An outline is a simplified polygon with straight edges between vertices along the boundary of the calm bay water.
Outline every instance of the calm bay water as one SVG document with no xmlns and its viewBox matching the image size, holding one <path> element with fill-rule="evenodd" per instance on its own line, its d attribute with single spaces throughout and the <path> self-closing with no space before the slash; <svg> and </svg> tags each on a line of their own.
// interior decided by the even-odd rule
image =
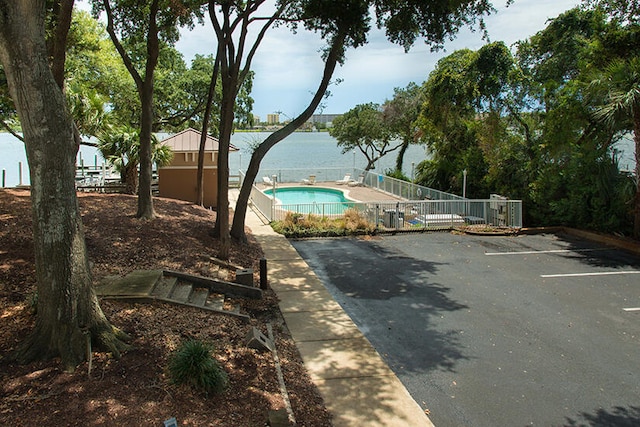
<svg viewBox="0 0 640 427">
<path fill-rule="evenodd" d="M 366 164 L 365 157 L 359 152 L 350 152 L 343 154 L 337 144 L 335 139 L 325 132 L 311 133 L 297 131 L 271 149 L 261 164 L 261 169 L 276 169 L 299 168 L 312 170 L 326 168 L 364 168 Z M 8 133 L 0 133 L 0 171 L 5 169 L 5 186 L 10 187 L 19 185 L 19 162 L 23 163 L 22 184 L 29 184 L 29 172 L 23 143 Z M 270 134 L 265 132 L 238 132 L 232 136 L 232 143 L 240 150 L 230 154 L 230 173 L 234 174 L 239 170 L 246 170 L 252 151 L 251 147 L 265 139 Z M 633 140 L 628 136 L 617 145 L 620 169 L 632 170 L 636 167 L 633 155 Z M 404 160 L 404 174 L 411 176 L 411 162 L 417 164 L 426 158 L 424 146 L 411 146 L 407 151 Z M 82 160 L 85 166 L 101 165 L 104 161 L 96 148 L 81 145 L 77 163 Z M 395 166 L 396 152 L 392 152 L 383 157 L 376 165 L 376 171 L 381 173 Z"/>
<path fill-rule="evenodd" d="M 366 167 L 366 160 L 362 154 L 350 152 L 343 155 L 335 139 L 325 132 L 310 133 L 306 132 L 296 132 L 272 148 L 261 163 L 261 169 L 307 168 L 309 169 Z M 19 184 L 18 165 L 21 161 L 23 165 L 22 184 L 29 184 L 29 178 L 28 167 L 23 143 L 8 133 L 0 133 L 0 170 L 6 170 L 6 186 L 11 187 Z M 245 171 L 251 156 L 252 146 L 264 140 L 269 134 L 265 132 L 238 132 L 232 136 L 232 144 L 240 150 L 230 154 L 230 173 L 235 175 L 239 169 Z M 77 163 L 83 162 L 85 166 L 103 165 L 104 160 L 96 148 L 85 146 L 81 146 Z M 424 147 L 420 146 L 412 146 L 406 153 L 404 163 L 405 174 L 411 175 L 411 162 L 418 163 L 426 158 Z M 395 166 L 396 152 L 392 152 L 380 160 L 376 166 L 376 171 L 382 172 Z"/>
</svg>

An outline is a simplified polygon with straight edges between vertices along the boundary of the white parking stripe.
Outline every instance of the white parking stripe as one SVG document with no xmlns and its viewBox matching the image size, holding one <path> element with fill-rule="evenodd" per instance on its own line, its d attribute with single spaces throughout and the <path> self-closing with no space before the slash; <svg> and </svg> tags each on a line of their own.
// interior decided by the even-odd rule
<svg viewBox="0 0 640 427">
<path fill-rule="evenodd" d="M 636 270 L 629 270 L 625 271 L 618 271 L 604 272 L 582 273 L 555 274 L 545 275 L 540 275 L 540 277 L 545 278 L 571 277 L 595 276 L 615 275 L 634 274 L 640 274 L 640 271 Z"/>
<path fill-rule="evenodd" d="M 606 248 L 595 248 L 593 249 L 577 249 L 555 250 L 528 251 L 499 252 L 485 252 L 485 255 L 489 256 L 502 255 L 523 255 L 534 254 L 557 253 L 580 252 L 600 251 L 605 250 L 610 250 Z"/>
<path fill-rule="evenodd" d="M 623 308 L 624 311 L 631 312 L 636 311 L 640 311 L 640 307 L 635 307 L 633 308 Z"/>
</svg>

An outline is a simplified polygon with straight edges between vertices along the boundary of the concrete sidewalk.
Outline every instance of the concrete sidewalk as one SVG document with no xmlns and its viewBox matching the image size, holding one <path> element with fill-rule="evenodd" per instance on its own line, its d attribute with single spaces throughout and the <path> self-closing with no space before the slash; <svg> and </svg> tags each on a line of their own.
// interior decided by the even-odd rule
<svg viewBox="0 0 640 427">
<path fill-rule="evenodd" d="M 350 318 L 334 300 L 318 278 L 284 236 L 275 233 L 270 226 L 264 223 L 250 208 L 247 213 L 246 224 L 261 245 L 268 262 L 268 276 L 269 284 L 279 297 L 281 311 L 311 378 L 319 388 L 328 409 L 333 415 L 333 422 L 336 427 L 349 426 L 382 426 L 386 427 L 433 426 L 429 419 Z"/>
</svg>

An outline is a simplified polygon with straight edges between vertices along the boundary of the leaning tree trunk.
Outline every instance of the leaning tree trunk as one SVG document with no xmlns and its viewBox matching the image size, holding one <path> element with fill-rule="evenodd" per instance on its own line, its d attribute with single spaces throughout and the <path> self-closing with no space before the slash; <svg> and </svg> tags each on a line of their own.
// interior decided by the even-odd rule
<svg viewBox="0 0 640 427">
<path fill-rule="evenodd" d="M 259 171 L 260 163 L 269 150 L 279 142 L 288 136 L 301 126 L 311 117 L 323 98 L 328 87 L 341 53 L 344 47 L 345 37 L 345 33 L 339 33 L 334 39 L 330 51 L 326 58 L 323 76 L 318 88 L 308 107 L 297 117 L 283 128 L 273 133 L 268 137 L 255 149 L 250 160 L 235 208 L 232 227 L 230 233 L 233 238 L 240 241 L 247 241 L 246 234 L 244 229 L 247 209 L 253 183 L 255 180 Z"/>
<path fill-rule="evenodd" d="M 228 260 L 229 258 L 231 243 L 229 213 L 229 193 L 228 189 L 229 171 L 229 149 L 234 118 L 235 88 L 234 80 L 223 77 L 223 93 L 220 120 L 220 131 L 217 170 L 218 175 L 217 180 L 218 188 L 216 214 L 216 220 L 214 234 L 219 239 L 220 245 L 218 255 L 219 259 Z"/>
<path fill-rule="evenodd" d="M 35 329 L 11 356 L 19 362 L 28 362 L 37 359 L 59 356 L 65 369 L 71 370 L 86 358 L 88 339 L 96 345 L 102 345 L 117 355 L 126 346 L 118 339 L 125 337 L 111 326 L 102 312 L 92 286 L 82 224 L 75 192 L 75 160 L 78 147 L 75 143 L 73 124 L 67 111 L 63 95 L 55 81 L 48 64 L 44 33 L 45 0 L 0 0 L 0 58 L 4 66 L 10 93 L 16 106 L 22 126 L 30 171 L 33 229 L 38 298 Z"/>
<path fill-rule="evenodd" d="M 197 205 L 204 206 L 204 162 L 205 146 L 208 135 L 209 122 L 211 117 L 211 113 L 219 69 L 219 63 L 217 55 L 216 57 L 211 78 L 203 117 L 201 137 L 199 147 L 198 156 L 197 181 Z"/>
<path fill-rule="evenodd" d="M 396 171 L 402 174 L 403 169 L 404 157 L 410 143 L 410 139 L 406 139 L 405 141 L 404 139 L 396 159 L 396 165 L 395 167 Z"/>
</svg>

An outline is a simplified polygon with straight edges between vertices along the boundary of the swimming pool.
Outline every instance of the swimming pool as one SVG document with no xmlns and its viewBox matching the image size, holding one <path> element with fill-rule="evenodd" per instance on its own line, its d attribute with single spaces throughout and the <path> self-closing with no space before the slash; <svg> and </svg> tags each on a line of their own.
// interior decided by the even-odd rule
<svg viewBox="0 0 640 427">
<path fill-rule="evenodd" d="M 346 197 L 343 191 L 336 189 L 317 187 L 285 187 L 275 189 L 275 196 L 280 205 L 286 210 L 301 213 L 311 213 L 323 215 L 343 214 L 344 210 L 353 207 L 357 202 Z M 273 196 L 273 189 L 264 190 L 264 195 Z"/>
</svg>

